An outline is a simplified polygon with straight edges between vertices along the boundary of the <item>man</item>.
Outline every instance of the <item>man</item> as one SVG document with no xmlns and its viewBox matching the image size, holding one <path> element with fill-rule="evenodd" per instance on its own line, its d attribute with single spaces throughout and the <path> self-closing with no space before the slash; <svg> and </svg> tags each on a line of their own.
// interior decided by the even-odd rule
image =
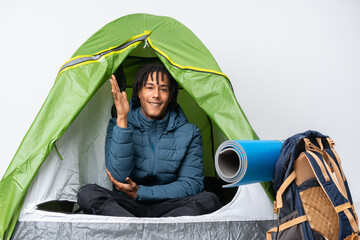
<svg viewBox="0 0 360 240">
<path fill-rule="evenodd" d="M 95 185 L 87 185 L 80 189 L 78 195 L 78 202 L 84 212 L 102 215 L 148 217 L 195 215 L 210 213 L 220 208 L 221 204 L 215 194 L 208 192 L 203 192 L 203 170 L 202 157 L 203 153 L 201 133 L 195 125 L 188 122 L 182 110 L 177 103 L 178 84 L 161 63 L 145 65 L 141 68 L 135 79 L 131 103 L 129 103 L 125 92 L 121 92 L 114 76 L 110 79 L 117 117 L 111 119 L 108 125 L 105 150 L 106 154 L 105 161 L 108 176 L 116 189 L 116 193 Z"/>
</svg>

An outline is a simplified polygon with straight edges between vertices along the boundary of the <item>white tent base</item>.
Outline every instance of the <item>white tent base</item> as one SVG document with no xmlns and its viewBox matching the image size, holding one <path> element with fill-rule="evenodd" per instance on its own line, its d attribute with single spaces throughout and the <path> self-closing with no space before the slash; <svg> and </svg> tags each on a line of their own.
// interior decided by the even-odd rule
<svg viewBox="0 0 360 240">
<path fill-rule="evenodd" d="M 198 239 L 244 239 L 248 240 L 257 239 L 265 239 L 265 232 L 276 225 L 276 216 L 272 211 L 272 204 L 259 184 L 252 184 L 239 187 L 232 201 L 214 213 L 198 216 L 167 217 L 155 218 L 116 217 L 82 214 L 69 214 L 39 210 L 35 208 L 23 208 L 12 239 L 137 239 L 144 239 L 148 240 L 155 239 L 189 239 L 193 240 Z"/>
<path fill-rule="evenodd" d="M 82 214 L 63 214 L 40 211 L 36 212 L 22 218 L 18 223 L 12 239 L 137 239 L 155 240 L 164 239 L 225 239 L 245 239 L 250 240 L 261 239 L 265 239 L 266 231 L 275 226 L 276 220 L 238 220 L 234 217 L 217 216 L 217 217 L 207 215 L 194 217 L 144 218 L 132 218 L 97 216 L 93 216 Z"/>
</svg>

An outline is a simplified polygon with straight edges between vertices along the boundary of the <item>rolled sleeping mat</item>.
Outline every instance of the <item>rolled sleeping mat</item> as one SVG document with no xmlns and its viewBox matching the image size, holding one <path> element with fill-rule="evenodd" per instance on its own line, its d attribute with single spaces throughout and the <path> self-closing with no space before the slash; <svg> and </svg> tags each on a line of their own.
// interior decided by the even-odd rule
<svg viewBox="0 0 360 240">
<path fill-rule="evenodd" d="M 222 187 L 234 187 L 242 185 L 261 182 L 272 181 L 274 172 L 275 164 L 280 155 L 282 141 L 278 140 L 229 140 L 222 143 L 217 149 L 215 157 L 215 165 L 218 175 L 226 182 L 231 183 Z"/>
</svg>

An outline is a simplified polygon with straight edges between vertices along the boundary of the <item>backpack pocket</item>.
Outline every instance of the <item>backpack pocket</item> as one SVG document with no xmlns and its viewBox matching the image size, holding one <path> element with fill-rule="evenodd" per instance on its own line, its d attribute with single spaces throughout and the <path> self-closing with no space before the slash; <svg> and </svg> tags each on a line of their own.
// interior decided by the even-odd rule
<svg viewBox="0 0 360 240">
<path fill-rule="evenodd" d="M 290 239 L 295 240 L 305 240 L 301 224 L 297 224 L 278 232 L 272 235 L 276 237 L 273 239 L 280 240 L 286 240 Z M 280 226 L 283 226 L 290 222 L 290 221 L 295 219 L 299 217 L 299 214 L 297 210 L 294 211 L 281 219 L 280 220 Z M 276 236 L 277 234 L 277 238 Z"/>
<path fill-rule="evenodd" d="M 306 181 L 298 187 L 300 197 L 304 211 L 308 219 L 309 224 L 314 234 L 314 239 L 322 239 L 337 240 L 339 233 L 339 225 L 338 214 L 336 213 L 332 204 L 328 197 L 319 184 L 315 178 Z"/>
</svg>

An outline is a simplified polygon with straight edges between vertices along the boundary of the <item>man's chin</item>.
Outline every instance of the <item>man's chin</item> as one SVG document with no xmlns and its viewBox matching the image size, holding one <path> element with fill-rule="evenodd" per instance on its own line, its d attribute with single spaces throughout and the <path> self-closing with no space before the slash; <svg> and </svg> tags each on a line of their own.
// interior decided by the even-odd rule
<svg viewBox="0 0 360 240">
<path fill-rule="evenodd" d="M 155 120 L 162 120 L 163 119 L 165 115 L 160 113 L 158 113 L 150 115 L 151 118 Z"/>
<path fill-rule="evenodd" d="M 166 111 L 164 114 L 163 109 L 152 109 L 147 108 L 146 110 L 148 111 L 143 111 L 143 113 L 148 119 L 159 120 L 163 119 L 166 114 Z"/>
</svg>

